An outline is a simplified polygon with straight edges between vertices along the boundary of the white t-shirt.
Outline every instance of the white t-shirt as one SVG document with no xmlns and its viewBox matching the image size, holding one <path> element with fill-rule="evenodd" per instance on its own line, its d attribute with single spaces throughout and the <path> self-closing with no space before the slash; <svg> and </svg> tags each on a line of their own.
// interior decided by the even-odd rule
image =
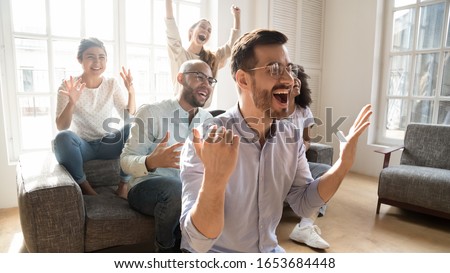
<svg viewBox="0 0 450 273">
<path fill-rule="evenodd" d="M 294 112 L 287 118 L 298 128 L 302 128 L 304 129 L 312 126 L 316 124 L 314 120 L 313 115 L 309 107 L 304 108 L 298 105 L 295 105 L 295 109 Z M 301 136 L 303 139 L 303 130 L 300 130 Z"/>
<path fill-rule="evenodd" d="M 108 132 L 104 129 L 111 128 L 118 128 L 119 120 L 123 119 L 127 106 L 127 102 L 126 95 L 115 78 L 109 78 L 103 77 L 103 80 L 99 87 L 93 89 L 85 88 L 76 105 L 73 114 L 71 124 L 69 129 L 80 136 L 83 140 L 90 141 L 102 138 Z M 58 91 L 57 102 L 56 115 L 59 116 L 69 102 L 69 97 Z M 58 90 L 66 90 L 63 82 Z M 115 107 L 120 119 L 112 112 Z M 109 126 L 106 122 L 112 117 L 116 117 L 114 120 L 110 120 Z M 75 81 L 80 77 L 75 77 Z"/>
</svg>

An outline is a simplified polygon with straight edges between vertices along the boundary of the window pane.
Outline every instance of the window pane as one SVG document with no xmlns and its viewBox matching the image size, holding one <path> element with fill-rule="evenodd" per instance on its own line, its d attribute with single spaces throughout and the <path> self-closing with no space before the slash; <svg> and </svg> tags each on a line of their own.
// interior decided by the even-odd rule
<svg viewBox="0 0 450 273">
<path fill-rule="evenodd" d="M 70 37 L 79 37 L 81 34 L 81 7 L 80 0 L 50 0 L 50 11 L 51 31 L 53 35 L 63 36 Z"/>
<path fill-rule="evenodd" d="M 450 27 L 446 28 L 448 29 L 447 32 L 447 36 L 446 47 L 450 47 Z M 450 26 L 450 15 L 449 17 L 449 21 L 448 22 Z"/>
<path fill-rule="evenodd" d="M 393 35 L 392 51 L 396 52 L 401 51 L 411 50 L 413 42 L 414 36 L 414 30 L 415 10 L 413 7 L 412 9 L 402 10 L 394 12 Z"/>
<path fill-rule="evenodd" d="M 151 36 L 152 30 L 150 29 L 151 23 L 151 2 L 147 0 L 126 0 L 126 38 L 127 42 L 150 43 Z M 163 27 L 164 21 L 161 21 L 159 29 L 165 30 L 165 27 Z M 163 11 L 165 17 L 165 7 L 163 10 L 159 10 L 160 14 Z"/>
<path fill-rule="evenodd" d="M 155 60 L 153 63 L 155 74 L 155 88 L 157 97 L 154 99 L 160 100 L 167 99 L 173 97 L 173 89 L 170 74 L 170 68 L 169 66 L 170 62 L 168 56 L 167 50 L 164 48 L 156 48 L 155 51 L 155 57 L 154 55 Z"/>
<path fill-rule="evenodd" d="M 127 46 L 127 65 L 130 70 L 134 80 L 133 79 L 136 92 L 136 102 L 137 106 L 139 106 L 146 103 L 146 104 L 156 102 L 150 100 L 150 93 L 152 89 L 151 83 L 153 82 L 150 76 L 151 52 L 150 48 L 143 47 L 139 47 Z"/>
<path fill-rule="evenodd" d="M 408 107 L 407 100 L 403 99 L 389 99 L 388 102 L 389 107 L 388 108 L 387 116 L 386 129 L 391 130 L 403 130 L 406 128 L 407 122 L 407 113 Z"/>
<path fill-rule="evenodd" d="M 23 32 L 41 34 L 46 34 L 46 17 L 45 0 L 13 0 L 15 1 L 10 1 L 12 5 L 12 13 L 14 29 L 15 32 Z"/>
<path fill-rule="evenodd" d="M 429 100 L 415 100 L 413 102 L 411 114 L 411 122 L 416 123 L 423 123 L 428 124 L 432 123 L 433 107 L 433 102 Z"/>
<path fill-rule="evenodd" d="M 438 120 L 438 124 L 443 124 L 450 125 L 450 101 L 441 101 L 439 105 Z"/>
<path fill-rule="evenodd" d="M 77 76 L 82 74 L 82 69 L 80 64 L 77 59 L 77 53 L 79 42 L 61 41 L 53 41 L 54 59 L 54 70 L 55 88 L 59 88 L 62 80 L 67 79 L 71 76 Z M 58 90 L 51 90 L 56 92 Z"/>
<path fill-rule="evenodd" d="M 113 0 L 90 0 L 85 2 L 86 36 L 91 37 L 96 37 L 100 39 L 112 40 L 114 37 L 113 32 L 114 34 L 113 5 Z"/>
<path fill-rule="evenodd" d="M 31 97 L 23 97 L 19 99 L 20 114 L 21 120 L 21 127 L 22 149 L 29 149 L 50 148 L 50 145 L 52 137 L 52 123 L 53 121 L 50 114 L 51 109 L 50 104 L 50 99 L 47 97 L 29 96 Z"/>
<path fill-rule="evenodd" d="M 41 40 L 23 39 L 17 39 L 15 41 L 16 57 L 18 81 L 18 92 L 49 92 L 48 64 L 47 43 Z"/>
<path fill-rule="evenodd" d="M 115 75 L 114 72 L 114 67 L 117 65 L 119 67 L 121 72 L 121 68 L 122 64 L 116 64 L 115 62 L 114 55 L 115 57 L 114 45 L 110 43 L 107 43 L 103 41 L 106 49 L 107 57 L 106 69 L 104 73 L 104 76 L 111 77 L 119 77 L 121 81 L 121 78 L 119 74 Z"/>
<path fill-rule="evenodd" d="M 441 3 L 432 5 L 425 6 L 420 8 L 420 23 L 418 45 L 418 49 L 432 49 L 439 48 L 441 44 L 441 40 L 443 27 L 445 6 L 445 3 Z"/>
<path fill-rule="evenodd" d="M 185 47 L 187 47 L 189 40 L 188 41 L 189 32 L 189 28 L 195 23 L 201 19 L 200 14 L 200 9 L 197 7 L 180 3 L 179 7 L 177 24 L 179 29 L 181 39 L 184 46 Z"/>
<path fill-rule="evenodd" d="M 416 65 L 415 82 L 414 86 L 413 95 L 418 96 L 434 96 L 436 88 L 438 71 L 438 64 L 439 60 L 438 58 L 439 54 L 437 53 L 429 54 L 419 54 L 416 59 Z"/>
<path fill-rule="evenodd" d="M 405 5 L 415 4 L 416 2 L 416 0 L 395 0 L 395 5 L 394 3 L 395 7 L 396 7 L 407 6 Z"/>
<path fill-rule="evenodd" d="M 165 9 L 165 3 L 162 1 L 154 1 L 153 19 L 153 23 L 155 27 L 153 29 L 153 40 L 155 44 L 161 45 L 165 45 L 167 44 L 166 37 L 166 30 L 164 20 L 165 16 L 165 12 L 160 12 Z"/>
<path fill-rule="evenodd" d="M 411 58 L 409 54 L 404 56 L 395 56 L 391 57 L 390 74 L 390 80 L 389 84 L 388 95 L 395 95 L 404 96 L 408 95 L 409 81 L 410 62 Z"/>
<path fill-rule="evenodd" d="M 443 76 L 441 94 L 441 96 L 450 96 L 450 53 L 446 51 L 444 61 Z"/>
</svg>

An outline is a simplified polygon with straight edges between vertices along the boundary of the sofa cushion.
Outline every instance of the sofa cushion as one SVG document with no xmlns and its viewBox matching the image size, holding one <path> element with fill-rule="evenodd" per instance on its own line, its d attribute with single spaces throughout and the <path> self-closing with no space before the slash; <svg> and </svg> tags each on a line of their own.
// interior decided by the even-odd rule
<svg viewBox="0 0 450 273">
<path fill-rule="evenodd" d="M 426 167 L 403 165 L 391 166 L 382 170 L 380 174 L 380 182 L 378 190 L 378 197 L 397 201 L 447 213 L 450 213 L 450 170 L 440 169 Z"/>
<path fill-rule="evenodd" d="M 120 180 L 120 159 L 113 159 L 111 160 L 94 160 L 88 161 L 84 163 L 84 170 L 86 174 L 87 179 L 93 188 L 104 186 L 117 186 Z"/>
<path fill-rule="evenodd" d="M 91 252 L 101 249 L 119 246 L 150 242 L 154 242 L 154 218 L 146 216 L 130 208 L 128 201 L 118 197 L 115 193 L 115 187 L 99 187 L 95 189 L 99 195 L 95 196 L 84 196 L 86 211 L 86 224 L 85 247 L 85 252 Z M 152 248 L 147 251 L 151 252 Z"/>
</svg>

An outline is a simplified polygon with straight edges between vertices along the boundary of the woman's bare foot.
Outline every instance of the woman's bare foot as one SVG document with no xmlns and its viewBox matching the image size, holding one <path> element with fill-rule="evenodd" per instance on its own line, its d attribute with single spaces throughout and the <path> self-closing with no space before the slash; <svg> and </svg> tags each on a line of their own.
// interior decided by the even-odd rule
<svg viewBox="0 0 450 273">
<path fill-rule="evenodd" d="M 97 195 L 96 191 L 92 188 L 88 181 L 84 181 L 86 182 L 83 182 L 79 184 L 81 188 L 83 194 L 86 195 Z"/>
<path fill-rule="evenodd" d="M 116 191 L 116 194 L 120 197 L 126 200 L 127 200 L 128 190 L 128 184 L 122 181 L 120 181 L 118 185 L 118 187 Z"/>
</svg>

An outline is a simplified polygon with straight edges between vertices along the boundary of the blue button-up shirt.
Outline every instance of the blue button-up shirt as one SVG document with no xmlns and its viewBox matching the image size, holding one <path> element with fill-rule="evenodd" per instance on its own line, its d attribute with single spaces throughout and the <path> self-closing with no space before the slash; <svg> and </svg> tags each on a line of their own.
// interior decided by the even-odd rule
<svg viewBox="0 0 450 273">
<path fill-rule="evenodd" d="M 210 239 L 204 236 L 195 228 L 190 217 L 190 212 L 196 200 L 202 184 L 204 168 L 202 163 L 195 153 L 194 148 L 190 139 L 186 141 L 182 151 L 181 160 L 181 178 L 183 186 L 183 199 L 181 219 L 182 239 L 181 247 L 193 252 L 284 252 L 283 248 L 278 244 L 276 229 L 281 219 L 285 199 L 298 215 L 305 217 L 311 216 L 324 202 L 320 197 L 317 190 L 318 180 L 314 181 L 310 173 L 300 132 L 292 123 L 284 120 L 274 121 L 269 136 L 262 148 L 256 133 L 246 124 L 252 120 L 244 121 L 237 105 L 212 121 L 219 126 L 223 126 L 241 137 L 238 160 L 237 165 L 228 182 L 225 195 L 225 223 L 221 234 L 216 239 Z M 203 133 L 210 127 L 211 122 L 202 127 Z"/>
</svg>

